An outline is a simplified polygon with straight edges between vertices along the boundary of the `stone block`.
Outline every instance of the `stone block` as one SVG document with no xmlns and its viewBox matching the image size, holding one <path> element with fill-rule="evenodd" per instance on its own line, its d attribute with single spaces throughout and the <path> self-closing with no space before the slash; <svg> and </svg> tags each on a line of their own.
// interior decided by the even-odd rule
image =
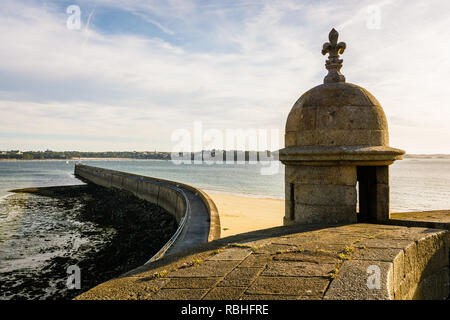
<svg viewBox="0 0 450 320">
<path fill-rule="evenodd" d="M 384 184 L 389 185 L 389 166 L 377 166 L 375 171 L 376 181 L 377 184 Z"/>
<path fill-rule="evenodd" d="M 285 167 L 285 174 L 286 190 L 288 190 L 288 184 L 291 183 L 298 185 L 308 184 L 313 185 L 317 184 L 320 185 L 344 185 L 356 187 L 356 183 L 357 179 L 356 174 L 356 166 L 294 166 L 290 165 Z"/>
<path fill-rule="evenodd" d="M 190 267 L 182 268 L 170 273 L 167 277 L 174 278 L 182 278 L 184 277 L 191 278 L 189 277 L 200 278 L 223 277 L 234 269 L 241 261 L 205 261 L 199 265 L 195 265 Z"/>
<path fill-rule="evenodd" d="M 238 267 L 232 271 L 220 282 L 219 282 L 217 286 L 234 287 L 248 287 L 251 283 L 261 271 L 264 267 Z"/>
<path fill-rule="evenodd" d="M 337 265 L 339 261 L 337 254 L 330 252 L 324 252 L 320 251 L 314 252 L 303 251 L 301 252 L 292 252 L 280 253 L 273 256 L 273 261 L 277 261 L 281 262 L 285 261 L 294 262 L 300 262 L 314 264 L 319 265 L 332 264 Z M 337 251 L 341 251 L 340 247 Z M 320 248 L 320 245 L 317 247 Z"/>
<path fill-rule="evenodd" d="M 252 249 L 248 248 L 229 248 L 209 258 L 208 261 L 242 261 L 252 253 Z"/>
<path fill-rule="evenodd" d="M 323 205 L 312 205 L 296 204 L 295 209 L 295 223 L 316 224 L 324 223 L 331 224 L 352 223 L 356 223 L 357 219 L 356 209 L 356 205 L 344 205 L 346 206 L 331 205 L 327 206 Z"/>
<path fill-rule="evenodd" d="M 295 218 L 295 213 L 293 218 L 291 213 L 294 212 L 294 208 L 291 207 L 292 202 L 289 200 L 285 200 L 285 215 L 284 219 L 286 219 L 288 221 L 293 221 Z"/>
<path fill-rule="evenodd" d="M 417 289 L 418 285 L 416 281 L 415 280 L 415 276 L 413 272 L 409 272 L 411 273 L 406 273 L 405 276 L 400 282 L 394 289 L 394 298 L 392 299 L 399 300 L 411 300 L 413 297 Z"/>
<path fill-rule="evenodd" d="M 299 261 L 274 261 L 269 263 L 266 268 L 261 274 L 263 276 L 278 276 L 313 277 L 328 277 L 332 271 L 336 268 L 336 264 L 331 263 L 321 264 Z"/>
<path fill-rule="evenodd" d="M 393 263 L 389 262 L 354 260 L 344 261 L 336 277 L 331 283 L 325 295 L 324 299 L 329 300 L 381 300 L 392 299 L 393 295 L 392 285 L 393 281 Z M 379 288 L 377 285 L 378 283 L 373 281 L 379 274 Z M 377 266 L 380 272 L 377 274 L 373 271 Z"/>
<path fill-rule="evenodd" d="M 238 300 L 242 294 L 243 294 L 246 289 L 246 287 L 215 287 L 202 299 L 207 300 Z"/>
<path fill-rule="evenodd" d="M 382 197 L 380 197 L 376 203 L 376 214 L 375 221 L 380 222 L 389 220 L 390 216 L 390 214 L 389 199 L 386 199 Z M 387 194 L 387 197 L 389 197 L 389 194 Z"/>
<path fill-rule="evenodd" d="M 285 147 L 289 147 L 297 145 L 296 144 L 296 132 L 287 132 L 285 135 Z"/>
<path fill-rule="evenodd" d="M 449 257 L 448 246 L 446 245 L 448 237 L 448 232 L 440 232 L 442 233 L 432 234 L 417 242 L 416 261 L 415 266 L 416 264 L 416 281 L 418 282 L 444 268 L 449 266 Z"/>
<path fill-rule="evenodd" d="M 325 291 L 329 283 L 329 280 L 325 278 L 315 277 L 269 277 L 259 276 L 247 290 L 245 294 L 277 294 L 301 296 L 312 296 L 320 299 Z"/>
<path fill-rule="evenodd" d="M 306 298 L 313 299 L 313 297 L 309 296 L 305 296 L 285 295 L 273 294 L 275 295 L 263 294 L 243 294 L 240 299 L 243 300 L 305 300 L 302 298 Z"/>
<path fill-rule="evenodd" d="M 161 289 L 161 290 L 154 294 L 151 298 L 155 300 L 200 300 L 204 294 L 209 290 L 206 289 Z"/>
<path fill-rule="evenodd" d="M 377 202 L 380 203 L 385 203 L 389 204 L 389 186 L 388 184 L 378 183 L 376 186 Z"/>
<path fill-rule="evenodd" d="M 269 255 L 265 254 L 253 254 L 249 256 L 239 264 L 239 267 L 262 267 L 266 266 L 269 261 L 271 261 L 271 257 Z"/>
<path fill-rule="evenodd" d="M 318 140 L 317 135 L 315 130 L 304 130 L 306 131 L 297 132 L 296 135 L 296 141 L 295 145 L 298 146 L 314 146 L 318 144 Z"/>
<path fill-rule="evenodd" d="M 354 146 L 369 145 L 373 146 L 380 145 L 387 145 L 388 139 L 386 131 L 380 130 L 327 130 L 323 129 L 321 130 L 312 130 L 302 131 L 297 133 L 296 142 L 297 146 Z"/>
<path fill-rule="evenodd" d="M 365 248 L 356 251 L 352 256 L 352 260 L 380 261 L 393 263 L 393 287 L 395 288 L 400 285 L 405 276 L 404 271 L 405 257 L 403 249 L 387 248 Z"/>
<path fill-rule="evenodd" d="M 408 247 L 413 244 L 413 241 L 407 239 L 385 238 L 387 237 L 381 238 L 375 237 L 377 238 L 373 238 L 363 239 L 360 243 L 360 245 L 363 245 L 368 248 L 392 248 L 403 249 Z"/>
<path fill-rule="evenodd" d="M 448 267 L 440 269 L 441 270 L 430 275 L 423 279 L 422 279 L 413 295 L 412 299 L 440 300 L 444 300 L 448 299 L 450 293 L 449 288 L 450 288 L 449 273 L 450 271 Z"/>
<path fill-rule="evenodd" d="M 410 274 L 414 280 L 415 276 L 415 267 L 417 251 L 417 247 L 415 242 L 412 242 L 404 247 L 404 276 L 408 278 Z"/>
<path fill-rule="evenodd" d="M 164 285 L 163 289 L 206 289 L 211 288 L 217 284 L 219 278 L 172 278 L 167 280 L 169 281 Z"/>
<path fill-rule="evenodd" d="M 303 185 L 296 184 L 294 188 L 296 205 L 317 205 L 324 206 L 328 205 L 335 206 L 356 206 L 357 196 L 356 188 L 354 186 L 334 185 L 327 185 L 301 184 Z"/>
</svg>

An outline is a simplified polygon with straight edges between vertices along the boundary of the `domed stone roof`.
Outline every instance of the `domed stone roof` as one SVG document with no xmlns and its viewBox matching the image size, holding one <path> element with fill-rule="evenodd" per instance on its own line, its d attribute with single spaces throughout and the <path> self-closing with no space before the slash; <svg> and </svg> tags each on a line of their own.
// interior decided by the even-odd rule
<svg viewBox="0 0 450 320">
<path fill-rule="evenodd" d="M 324 43 L 322 54 L 329 54 L 326 66 L 328 73 L 324 80 L 324 84 L 314 87 L 302 95 L 294 105 L 289 114 L 286 125 L 285 148 L 280 151 L 280 161 L 285 162 L 292 161 L 296 162 L 307 161 L 357 161 L 367 163 L 377 161 L 391 162 L 402 158 L 405 151 L 389 147 L 388 127 L 385 114 L 380 104 L 374 96 L 365 89 L 357 85 L 345 82 L 345 78 L 340 71 L 343 60 L 339 59 L 347 45 L 343 42 L 337 42 L 338 34 L 333 28 L 329 35 L 330 42 Z"/>
<path fill-rule="evenodd" d="M 298 146 L 388 146 L 388 131 L 386 117 L 380 104 L 373 95 L 363 88 L 349 83 L 325 83 L 311 89 L 302 95 L 294 105 L 287 119 L 285 142 L 285 147 Z"/>
</svg>

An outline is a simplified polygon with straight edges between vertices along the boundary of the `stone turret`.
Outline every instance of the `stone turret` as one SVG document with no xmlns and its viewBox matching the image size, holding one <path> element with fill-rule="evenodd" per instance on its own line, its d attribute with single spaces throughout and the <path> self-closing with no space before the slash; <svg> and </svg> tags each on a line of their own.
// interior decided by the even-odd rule
<svg viewBox="0 0 450 320">
<path fill-rule="evenodd" d="M 346 43 L 337 41 L 339 33 L 333 28 L 329 35 L 329 41 L 323 45 L 322 55 L 329 54 L 326 66 L 328 73 L 324 80 L 324 84 L 314 87 L 302 95 L 294 105 L 289 114 L 286 125 L 285 148 L 280 151 L 280 159 L 285 165 L 285 197 L 286 209 L 284 224 L 301 223 L 305 224 L 320 223 L 343 223 L 383 221 L 389 219 L 389 173 L 388 166 L 403 157 L 405 151 L 389 147 L 388 128 L 386 117 L 380 104 L 375 97 L 362 87 L 345 82 L 345 78 L 340 71 L 343 60 L 339 58 L 346 48 Z M 357 210 L 357 193 L 359 197 L 359 210 Z"/>
</svg>

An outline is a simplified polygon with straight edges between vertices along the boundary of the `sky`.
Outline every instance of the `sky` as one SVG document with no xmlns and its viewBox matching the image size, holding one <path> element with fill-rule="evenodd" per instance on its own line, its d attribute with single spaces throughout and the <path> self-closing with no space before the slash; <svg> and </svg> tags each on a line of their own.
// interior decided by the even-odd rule
<svg viewBox="0 0 450 320">
<path fill-rule="evenodd" d="M 360 85 L 370 91 L 382 105 L 388 120 L 391 146 L 403 149 L 410 153 L 450 153 L 450 76 L 450 0 L 327 1 L 283 0 L 278 1 L 248 0 L 199 1 L 189 0 L 150 1 L 136 0 L 82 0 L 74 1 L 2 0 L 0 9 L 0 150 L 18 149 L 22 150 L 139 151 L 170 151 L 174 148 L 176 132 L 193 132 L 196 124 L 201 123 L 203 130 L 241 130 L 252 129 L 277 133 L 282 148 L 285 122 L 290 109 L 302 93 L 323 82 L 325 57 L 321 55 L 322 44 L 328 40 L 328 34 L 333 26 L 347 44 L 342 71 L 348 82 Z M 74 6 L 80 9 L 78 29 L 76 11 L 70 10 Z"/>
</svg>

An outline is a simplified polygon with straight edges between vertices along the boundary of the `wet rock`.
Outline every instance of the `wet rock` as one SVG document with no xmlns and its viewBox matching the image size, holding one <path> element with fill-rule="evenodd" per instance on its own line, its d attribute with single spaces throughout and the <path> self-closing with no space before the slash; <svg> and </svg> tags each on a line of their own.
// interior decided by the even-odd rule
<svg viewBox="0 0 450 320">
<path fill-rule="evenodd" d="M 16 270 L 0 274 L 0 280 L 6 299 L 70 299 L 100 283 L 106 281 L 143 264 L 164 245 L 176 230 L 177 224 L 173 216 L 158 207 L 125 192 L 91 185 L 37 189 L 35 199 L 27 202 L 29 209 L 36 213 L 45 212 L 44 208 L 51 206 L 63 214 L 61 219 L 75 219 L 77 226 L 60 234 L 65 225 L 64 220 L 49 226 L 39 234 L 34 234 L 33 238 L 47 245 L 36 250 L 36 253 L 46 254 L 53 253 L 58 255 L 49 258 L 43 267 L 36 269 Z M 66 286 L 67 268 L 72 265 L 78 266 L 81 271 L 81 290 L 69 290 Z M 48 248 L 48 242 L 53 240 L 52 246 Z"/>
</svg>

